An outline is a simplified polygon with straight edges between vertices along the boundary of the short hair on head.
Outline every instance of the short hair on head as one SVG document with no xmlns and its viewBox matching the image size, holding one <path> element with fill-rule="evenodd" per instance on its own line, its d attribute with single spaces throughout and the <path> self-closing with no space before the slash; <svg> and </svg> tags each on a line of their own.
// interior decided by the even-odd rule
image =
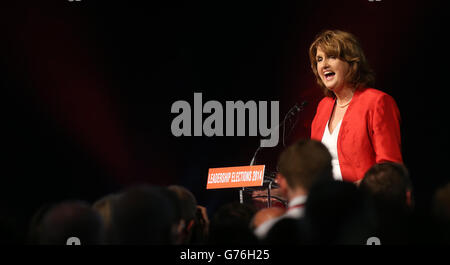
<svg viewBox="0 0 450 265">
<path fill-rule="evenodd" d="M 325 145 L 318 141 L 310 139 L 306 140 L 300 140 L 296 142 L 283 151 L 280 157 L 278 165 L 280 173 L 286 178 L 287 183 L 291 188 L 300 187 L 309 190 L 314 183 L 320 180 L 332 179 L 332 167 L 331 163 L 332 157 Z"/>
<path fill-rule="evenodd" d="M 450 181 L 449 183 L 442 187 L 436 190 L 434 196 L 433 195 L 432 208 L 432 212 L 435 218 L 439 220 L 440 221 L 448 222 L 450 225 Z"/>
<path fill-rule="evenodd" d="M 37 235 L 37 244 L 49 245 L 65 245 L 67 241 L 70 237 L 78 237 L 83 245 L 94 245 L 103 243 L 104 235 L 104 224 L 100 215 L 87 203 L 83 201 L 64 201 L 50 207 L 43 215 L 38 228 Z"/>
<path fill-rule="evenodd" d="M 412 191 L 412 185 L 407 168 L 400 164 L 392 162 L 383 162 L 385 163 L 374 164 L 365 174 L 360 184 L 360 189 L 375 199 L 375 203 L 383 207 L 387 206 L 392 207 L 406 207 L 406 191 Z"/>
<path fill-rule="evenodd" d="M 112 244 L 173 244 L 175 235 L 173 228 L 175 223 L 176 213 L 175 205 L 167 188 L 157 186 L 142 185 L 130 187 L 126 189 L 117 200 L 114 200 L 112 207 L 112 220 L 109 238 Z"/>
<path fill-rule="evenodd" d="M 209 233 L 208 243 L 214 245 L 238 245 L 253 244 L 257 243 L 256 237 L 250 229 L 250 223 L 256 211 L 252 204 L 242 204 L 238 202 L 232 202 L 221 206 L 216 212 L 211 220 Z"/>
<path fill-rule="evenodd" d="M 181 214 L 181 219 L 186 220 L 184 221 L 189 221 L 195 218 L 195 215 L 197 207 L 197 202 L 195 196 L 187 189 L 181 186 L 177 185 L 172 185 L 168 187 L 169 190 L 175 193 L 177 197 L 181 204 L 181 210 L 180 208 Z"/>
<path fill-rule="evenodd" d="M 349 64 L 349 71 L 346 77 L 347 82 L 357 89 L 366 86 L 373 86 L 375 81 L 375 76 L 374 71 L 370 68 L 359 41 L 354 35 L 348 32 L 337 30 L 325 30 L 317 35 L 309 49 L 309 56 L 312 70 L 316 77 L 316 81 L 323 89 L 325 96 L 334 97 L 333 91 L 328 90 L 322 81 L 318 73 L 316 55 L 318 47 L 326 54 L 335 56 Z"/>
<path fill-rule="evenodd" d="M 349 244 L 353 245 L 357 244 L 366 243 L 367 238 L 374 234 L 376 227 L 376 213 L 371 202 L 364 193 L 359 190 L 354 184 L 350 182 L 333 180 L 320 182 L 314 185 L 309 192 L 305 207 L 304 218 L 306 227 L 305 231 L 307 236 L 308 244 L 333 245 Z"/>
</svg>

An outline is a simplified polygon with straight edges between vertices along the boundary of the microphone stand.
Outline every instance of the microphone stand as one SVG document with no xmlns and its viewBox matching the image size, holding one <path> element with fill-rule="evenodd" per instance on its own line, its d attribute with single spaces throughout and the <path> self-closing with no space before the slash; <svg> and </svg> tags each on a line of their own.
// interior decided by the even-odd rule
<svg viewBox="0 0 450 265">
<path fill-rule="evenodd" d="M 279 129 L 282 125 L 283 129 L 283 138 L 282 136 L 283 148 L 285 145 L 285 132 L 286 122 L 288 118 L 291 119 L 291 118 L 296 116 L 299 112 L 303 111 L 305 106 L 307 105 L 307 101 L 305 100 L 300 103 L 300 105 L 296 103 L 293 107 L 291 107 L 284 117 L 283 122 L 278 124 L 275 128 L 270 130 Z M 261 143 L 260 143 L 254 154 L 250 163 L 250 166 L 253 166 L 257 155 L 261 149 L 262 148 Z M 272 185 L 272 184 L 274 180 L 271 179 L 269 183 L 268 196 L 268 207 L 271 207 L 270 192 Z M 244 203 L 243 198 L 243 193 L 245 189 L 243 186 L 239 191 L 240 203 L 242 204 Z M 290 134 L 297 123 L 295 122 L 291 127 L 288 134 Z"/>
</svg>

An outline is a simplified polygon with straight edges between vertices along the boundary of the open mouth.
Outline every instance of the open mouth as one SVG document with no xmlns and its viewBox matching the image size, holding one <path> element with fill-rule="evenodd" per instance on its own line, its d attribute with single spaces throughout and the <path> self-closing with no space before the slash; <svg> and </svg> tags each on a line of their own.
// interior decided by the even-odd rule
<svg viewBox="0 0 450 265">
<path fill-rule="evenodd" d="M 325 78 L 327 81 L 332 79 L 335 75 L 335 73 L 331 71 L 326 71 L 324 74 Z"/>
</svg>

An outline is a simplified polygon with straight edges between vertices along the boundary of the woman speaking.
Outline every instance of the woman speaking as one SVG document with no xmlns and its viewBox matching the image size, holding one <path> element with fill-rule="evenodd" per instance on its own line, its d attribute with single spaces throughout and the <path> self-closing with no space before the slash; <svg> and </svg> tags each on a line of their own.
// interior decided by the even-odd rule
<svg viewBox="0 0 450 265">
<path fill-rule="evenodd" d="M 372 88 L 374 81 L 374 75 L 368 64 L 358 40 L 351 33 L 335 30 L 327 30 L 317 36 L 315 40 L 311 45 L 309 51 L 311 66 L 318 83 L 324 90 L 325 96 L 319 103 L 311 128 L 311 138 L 320 141 L 327 146 L 332 156 L 333 172 L 335 179 L 354 182 L 358 184 L 368 169 L 375 164 L 388 161 L 402 163 L 400 125 L 400 114 L 397 106 L 393 98 L 384 92 Z"/>
</svg>

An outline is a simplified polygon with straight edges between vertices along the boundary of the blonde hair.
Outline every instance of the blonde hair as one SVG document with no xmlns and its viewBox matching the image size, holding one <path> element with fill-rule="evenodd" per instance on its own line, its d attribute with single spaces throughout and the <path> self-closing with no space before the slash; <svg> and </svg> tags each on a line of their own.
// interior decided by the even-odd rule
<svg viewBox="0 0 450 265">
<path fill-rule="evenodd" d="M 350 67 L 347 76 L 345 77 L 346 81 L 356 89 L 363 87 L 372 86 L 374 85 L 375 78 L 375 74 L 369 66 L 360 44 L 356 37 L 350 33 L 338 30 L 326 30 L 316 36 L 314 41 L 309 48 L 309 55 L 312 69 L 314 74 L 315 74 L 317 83 L 324 89 L 325 96 L 334 97 L 334 93 L 326 88 L 319 75 L 317 69 L 317 63 L 316 54 L 319 47 L 327 56 L 334 56 L 348 63 Z"/>
</svg>

